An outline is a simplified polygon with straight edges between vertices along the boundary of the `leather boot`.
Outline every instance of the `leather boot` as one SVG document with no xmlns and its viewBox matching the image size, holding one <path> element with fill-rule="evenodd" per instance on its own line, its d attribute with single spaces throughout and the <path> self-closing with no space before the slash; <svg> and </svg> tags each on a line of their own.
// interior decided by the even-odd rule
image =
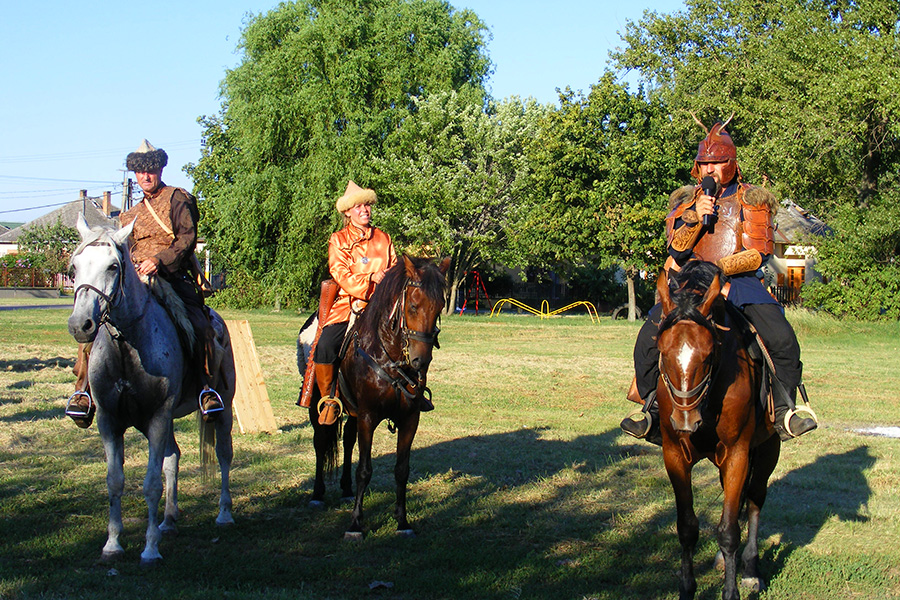
<svg viewBox="0 0 900 600">
<path fill-rule="evenodd" d="M 797 388 L 787 392 L 780 382 L 775 381 L 773 387 L 774 413 L 774 426 L 783 442 L 800 436 L 817 428 L 818 424 L 817 417 L 810 407 L 806 395 L 805 388 L 802 383 L 798 386 L 804 399 L 804 404 L 797 406 L 795 401 Z"/>
<path fill-rule="evenodd" d="M 628 415 L 620 424 L 620 428 L 626 433 L 636 438 L 645 440 L 656 445 L 661 445 L 662 441 L 659 420 L 659 410 L 656 401 L 656 391 L 654 390 L 649 393 L 647 398 L 644 402 L 643 408 Z"/>
<path fill-rule="evenodd" d="M 342 416 L 343 408 L 336 391 L 333 397 L 331 393 L 337 368 L 332 364 L 327 364 L 315 363 L 315 373 L 316 381 L 321 397 L 317 407 L 319 413 L 318 420 L 318 424 L 327 426 L 332 425 Z"/>
<path fill-rule="evenodd" d="M 81 428 L 88 428 L 92 423 L 97 408 L 90 395 L 89 384 L 87 377 L 90 351 L 93 343 L 79 344 L 74 371 L 76 375 L 76 390 L 68 399 L 65 410 L 65 414 L 74 420 L 76 425 Z"/>
</svg>

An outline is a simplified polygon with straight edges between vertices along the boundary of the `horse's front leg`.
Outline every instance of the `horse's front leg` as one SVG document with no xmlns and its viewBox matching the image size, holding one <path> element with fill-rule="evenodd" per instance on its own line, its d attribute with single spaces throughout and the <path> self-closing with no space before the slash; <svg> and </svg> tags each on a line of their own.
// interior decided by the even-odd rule
<svg viewBox="0 0 900 600">
<path fill-rule="evenodd" d="M 340 482 L 342 495 L 341 501 L 351 502 L 354 498 L 352 483 L 352 465 L 353 451 L 356 443 L 358 431 L 357 418 L 349 416 L 344 426 L 343 437 L 343 446 L 344 454 L 341 480 Z"/>
<path fill-rule="evenodd" d="M 697 587 L 693 565 L 693 555 L 699 536 L 699 523 L 693 508 L 693 499 L 691 473 L 692 465 L 683 459 L 677 440 L 671 445 L 664 444 L 664 460 L 666 469 L 673 487 L 676 502 L 677 520 L 677 531 L 680 544 L 682 548 L 679 591 L 681 600 L 693 600 Z"/>
<path fill-rule="evenodd" d="M 143 485 L 143 491 L 148 511 L 148 522 L 146 534 L 146 544 L 141 556 L 141 566 L 151 566 L 161 561 L 162 557 L 158 549 L 161 533 L 158 521 L 158 510 L 163 488 L 162 479 L 162 467 L 169 437 L 173 435 L 173 426 L 170 412 L 163 408 L 150 422 L 147 432 L 149 454 L 146 473 Z"/>
<path fill-rule="evenodd" d="M 101 562 L 109 562 L 124 556 L 124 550 L 119 541 L 123 527 L 121 502 L 124 489 L 124 437 L 122 433 L 113 433 L 112 428 L 101 409 L 98 415 L 98 427 L 102 439 L 107 461 L 107 482 L 109 505 L 108 538 L 102 550 Z"/>
<path fill-rule="evenodd" d="M 748 507 L 748 533 L 747 542 L 742 555 L 742 566 L 741 585 L 757 592 L 764 591 L 767 587 L 759 568 L 758 531 L 760 513 L 765 502 L 767 491 L 768 480 L 776 465 L 780 454 L 780 440 L 777 435 L 773 435 L 765 442 L 756 448 L 753 452 L 751 475 L 746 491 Z"/>
<path fill-rule="evenodd" d="M 740 596 L 737 584 L 736 553 L 740 543 L 741 533 L 739 523 L 739 515 L 741 499 L 749 468 L 749 462 L 746 447 L 742 453 L 739 448 L 732 447 L 729 452 L 730 459 L 725 462 L 720 468 L 724 495 L 722 516 L 717 527 L 717 535 L 720 549 L 724 562 L 725 577 L 722 596 L 723 600 L 739 600 Z"/>
<path fill-rule="evenodd" d="M 396 496 L 395 516 L 397 524 L 397 533 L 402 536 L 413 537 L 414 533 L 407 520 L 406 501 L 407 488 L 409 476 L 411 447 L 416 433 L 420 415 L 419 411 L 414 411 L 407 420 L 398 427 L 398 433 L 395 472 Z"/>
<path fill-rule="evenodd" d="M 164 520 L 159 526 L 161 533 L 175 533 L 177 529 L 175 523 L 179 516 L 177 500 L 178 492 L 178 472 L 181 452 L 174 435 L 173 429 L 167 443 L 162 469 L 165 476 L 165 503 Z"/>
<path fill-rule="evenodd" d="M 233 442 L 232 438 L 233 420 L 230 401 L 226 401 L 226 409 L 215 422 L 216 448 L 216 455 L 219 466 L 221 483 L 220 489 L 219 510 L 215 523 L 220 526 L 226 526 L 234 524 L 232 509 L 232 498 L 230 492 L 230 471 L 233 460 Z"/>
<path fill-rule="evenodd" d="M 345 533 L 344 538 L 350 540 L 358 540 L 363 538 L 362 522 L 363 510 L 363 497 L 372 477 L 372 443 L 375 426 L 370 418 L 362 417 L 357 420 L 359 451 L 359 460 L 356 473 L 356 490 L 354 507 L 351 513 L 351 523 L 349 528 Z"/>
</svg>

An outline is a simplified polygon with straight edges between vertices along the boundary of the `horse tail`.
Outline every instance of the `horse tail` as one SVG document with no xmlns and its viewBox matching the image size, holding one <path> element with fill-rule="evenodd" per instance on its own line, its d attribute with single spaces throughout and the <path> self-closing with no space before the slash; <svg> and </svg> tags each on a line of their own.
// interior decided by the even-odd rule
<svg viewBox="0 0 900 600">
<path fill-rule="evenodd" d="M 328 474 L 335 475 L 342 464 L 340 452 L 340 441 L 343 436 L 343 418 L 339 418 L 333 425 L 325 426 L 320 426 L 324 434 L 324 443 L 323 472 Z"/>
<path fill-rule="evenodd" d="M 215 473 L 215 445 L 216 439 L 214 422 L 207 422 L 203 420 L 200 412 L 198 410 L 197 414 L 199 429 L 200 462 L 201 472 L 201 485 L 208 485 L 214 481 Z"/>
</svg>

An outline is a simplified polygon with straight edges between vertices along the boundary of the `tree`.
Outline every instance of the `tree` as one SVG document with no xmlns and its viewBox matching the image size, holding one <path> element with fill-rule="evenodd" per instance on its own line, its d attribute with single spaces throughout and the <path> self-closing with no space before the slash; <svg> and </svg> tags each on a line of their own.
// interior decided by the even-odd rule
<svg viewBox="0 0 900 600">
<path fill-rule="evenodd" d="M 489 105 L 488 109 L 456 91 L 432 95 L 429 99 L 414 99 L 416 110 L 385 143 L 385 156 L 374 163 L 374 178 L 380 191 L 380 218 L 398 246 L 424 247 L 435 256 L 451 256 L 446 312 L 454 311 L 458 289 L 468 272 L 490 261 L 523 266 L 525 257 L 510 246 L 510 230 L 516 214 L 528 193 L 527 178 L 529 170 L 522 144 L 536 133 L 539 118 L 550 109 L 531 100 L 523 102 L 516 98 Z"/>
<path fill-rule="evenodd" d="M 620 268 L 625 272 L 629 293 L 629 319 L 635 319 L 634 277 L 641 271 L 658 272 L 666 257 L 663 219 L 668 211 L 667 200 L 669 193 L 686 181 L 690 165 L 689 148 L 669 131 L 669 116 L 661 102 L 645 98 L 641 91 L 632 94 L 609 73 L 605 73 L 585 97 L 567 90 L 560 95 L 560 108 L 549 115 L 528 149 L 536 171 L 534 180 L 538 201 L 531 208 L 524 222 L 518 227 L 520 243 L 546 264 L 557 269 L 572 267 Z"/>
<path fill-rule="evenodd" d="M 32 267 L 54 275 L 66 273 L 71 255 L 80 242 L 80 237 L 76 229 L 65 225 L 59 219 L 52 225 L 38 225 L 24 228 L 22 233 L 18 239 L 18 245 L 23 254 L 27 256 Z"/>
<path fill-rule="evenodd" d="M 817 270 L 830 277 L 816 303 L 843 314 L 891 314 L 870 309 L 871 300 L 891 281 L 900 280 L 900 217 L 895 203 L 900 191 L 900 96 L 900 4 L 893 0 L 687 0 L 687 11 L 663 16 L 648 12 L 639 22 L 626 25 L 625 49 L 613 55 L 619 68 L 637 70 L 646 86 L 670 107 L 676 127 L 689 128 L 692 111 L 709 123 L 734 112 L 736 116 L 729 128 L 737 144 L 740 163 L 747 181 L 769 182 L 781 196 L 796 199 L 830 223 L 837 235 L 824 242 Z"/>
<path fill-rule="evenodd" d="M 340 221 L 333 204 L 351 178 L 364 185 L 369 162 L 381 155 L 384 141 L 415 109 L 414 97 L 427 97 L 436 92 L 456 90 L 480 102 L 485 98 L 484 83 L 490 64 L 484 52 L 485 27 L 470 10 L 456 11 L 440 0 L 313 0 L 283 3 L 269 13 L 254 17 L 244 29 L 239 47 L 243 52 L 242 64 L 227 73 L 222 85 L 223 108 L 219 115 L 200 119 L 205 128 L 200 163 L 189 167 L 203 215 L 201 228 L 215 254 L 222 257 L 230 270 L 243 272 L 277 292 L 286 306 L 307 303 L 325 272 L 327 239 Z"/>
</svg>

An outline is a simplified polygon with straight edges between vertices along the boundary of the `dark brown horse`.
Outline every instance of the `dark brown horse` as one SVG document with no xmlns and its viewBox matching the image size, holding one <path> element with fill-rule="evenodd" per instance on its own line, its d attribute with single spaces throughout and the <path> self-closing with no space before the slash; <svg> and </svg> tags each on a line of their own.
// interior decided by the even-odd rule
<svg viewBox="0 0 900 600">
<path fill-rule="evenodd" d="M 413 536 L 406 514 L 406 488 L 408 483 L 410 451 L 420 418 L 419 396 L 431 393 L 426 384 L 433 348 L 438 347 L 438 320 L 444 305 L 445 274 L 450 262 L 447 258 L 439 266 L 427 260 L 405 257 L 385 274 L 368 306 L 350 330 L 340 369 L 342 403 L 349 414 L 343 430 L 344 459 L 341 481 L 342 496 L 347 499 L 353 496 L 351 480 L 352 451 L 357 438 L 359 442 L 359 459 L 356 475 L 355 503 L 345 539 L 359 539 L 363 536 L 362 519 L 363 498 L 372 475 L 372 443 L 374 431 L 382 421 L 388 420 L 398 436 L 395 467 L 397 532 L 402 535 Z M 319 425 L 316 410 L 318 391 L 315 387 L 309 420 L 313 425 L 316 456 L 316 474 L 311 506 L 322 506 L 325 492 L 324 475 L 337 466 L 340 420 L 332 426 Z M 306 365 L 301 355 L 304 329 L 298 341 L 298 366 Z"/>
<path fill-rule="evenodd" d="M 780 450 L 780 439 L 767 424 L 758 398 L 762 373 L 759 363 L 750 356 L 747 330 L 736 310 L 726 305 L 721 294 L 721 274 L 715 265 L 698 261 L 689 263 L 682 271 L 671 275 L 671 282 L 662 274 L 657 285 L 664 316 L 660 324 L 657 342 L 660 353 L 660 374 L 658 397 L 665 466 L 674 490 L 677 510 L 677 531 L 682 548 L 680 594 L 682 600 L 694 598 L 696 583 L 693 571 L 693 556 L 699 533 L 698 520 L 694 511 L 691 472 L 696 463 L 706 457 L 718 467 L 724 493 L 723 510 L 717 529 L 717 537 L 725 569 L 724 600 L 740 599 L 736 578 L 736 554 L 741 538 L 739 514 L 744 502 L 747 508 L 748 538 L 742 557 L 742 584 L 757 590 L 766 588 L 758 567 L 757 537 L 760 512 L 766 497 L 768 479 L 777 464 Z"/>
</svg>

